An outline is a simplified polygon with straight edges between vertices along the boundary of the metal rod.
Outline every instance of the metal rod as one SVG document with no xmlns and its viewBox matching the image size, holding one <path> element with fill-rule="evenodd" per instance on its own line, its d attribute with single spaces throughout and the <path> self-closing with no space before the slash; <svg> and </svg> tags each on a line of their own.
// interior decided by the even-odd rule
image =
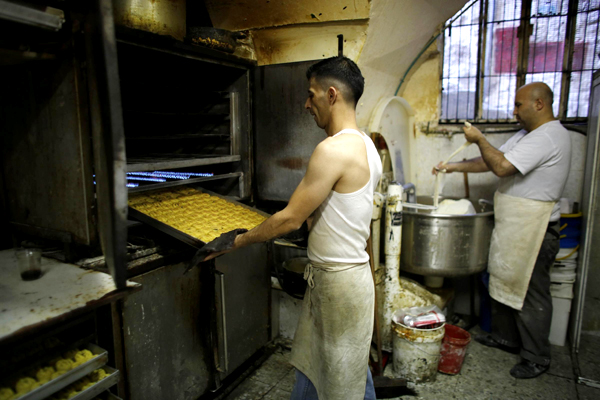
<svg viewBox="0 0 600 400">
<path fill-rule="evenodd" d="M 229 368 L 228 349 L 227 333 L 226 314 L 225 293 L 225 275 L 219 271 L 215 271 L 215 275 L 219 280 L 220 300 L 222 325 L 223 347 L 224 359 L 224 371 L 221 372 L 227 372 Z"/>
<path fill-rule="evenodd" d="M 338 56 L 341 57 L 343 56 L 343 42 L 344 42 L 343 38 L 343 34 L 339 34 L 338 36 L 337 34 L 338 42 Z"/>
<path fill-rule="evenodd" d="M 39 27 L 45 29 L 57 31 L 61 29 L 65 19 L 62 17 L 21 5 L 6 1 L 0 0 L 0 19 L 2 19 L 24 24 Z"/>
<path fill-rule="evenodd" d="M 129 189 L 129 193 L 134 193 L 147 191 L 154 190 L 162 188 L 178 186 L 215 180 L 225 179 L 244 176 L 242 172 L 235 172 L 233 173 L 216 175 L 209 177 L 204 177 L 188 179 L 149 185 Z"/>
<path fill-rule="evenodd" d="M 157 161 L 134 163 L 128 163 L 127 168 L 127 172 L 131 172 L 152 171 L 170 169 L 184 168 L 196 166 L 210 165 L 241 161 L 241 155 L 231 155 L 233 156 L 228 156 L 204 158 L 195 158 L 179 160 Z"/>
<path fill-rule="evenodd" d="M 474 120 L 478 120 L 481 119 L 483 95 L 483 74 L 485 63 L 484 59 L 485 53 L 486 40 L 485 35 L 486 31 L 487 3 L 486 1 L 480 1 L 478 37 L 476 84 L 474 111 Z"/>
</svg>

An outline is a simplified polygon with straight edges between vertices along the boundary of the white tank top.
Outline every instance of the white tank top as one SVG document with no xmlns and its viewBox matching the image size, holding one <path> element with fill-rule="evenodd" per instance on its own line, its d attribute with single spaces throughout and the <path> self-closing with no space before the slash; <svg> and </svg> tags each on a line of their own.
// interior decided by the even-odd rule
<svg viewBox="0 0 600 400">
<path fill-rule="evenodd" d="M 369 257 L 366 251 L 366 242 L 369 235 L 373 204 L 373 194 L 382 174 L 382 166 L 380 158 L 375 146 L 368 136 L 352 129 L 345 129 L 332 136 L 335 137 L 342 134 L 355 134 L 361 136 L 365 143 L 370 173 L 370 178 L 366 185 L 357 191 L 350 193 L 339 193 L 332 190 L 327 198 L 316 210 L 308 241 L 308 257 L 311 262 L 319 264 L 330 263 L 347 263 L 352 264 L 368 262 Z"/>
</svg>

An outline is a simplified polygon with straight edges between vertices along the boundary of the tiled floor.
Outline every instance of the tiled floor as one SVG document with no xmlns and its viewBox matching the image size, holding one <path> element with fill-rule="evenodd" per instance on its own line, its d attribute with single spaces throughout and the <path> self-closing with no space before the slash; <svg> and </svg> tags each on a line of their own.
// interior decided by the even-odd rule
<svg viewBox="0 0 600 400">
<path fill-rule="evenodd" d="M 553 346 L 553 360 L 549 372 L 535 379 L 519 380 L 512 378 L 509 374 L 509 370 L 518 360 L 518 356 L 488 348 L 472 340 L 470 345 L 460 374 L 455 376 L 446 375 L 439 373 L 435 382 L 415 386 L 416 395 L 406 395 L 395 399 L 406 400 L 469 399 L 524 399 L 565 400 L 574 399 L 585 400 L 600 399 L 600 389 L 595 388 L 576 383 L 576 378 L 568 347 Z M 288 363 L 290 351 L 281 345 L 276 352 L 257 370 L 228 396 L 226 400 L 289 400 L 295 380 L 293 367 Z M 581 351 L 578 357 L 581 376 L 589 379 L 600 380 L 600 337 L 583 335 Z M 391 375 L 392 365 L 386 367 L 386 375 Z M 477 327 L 471 330 L 472 335 L 480 332 Z"/>
</svg>

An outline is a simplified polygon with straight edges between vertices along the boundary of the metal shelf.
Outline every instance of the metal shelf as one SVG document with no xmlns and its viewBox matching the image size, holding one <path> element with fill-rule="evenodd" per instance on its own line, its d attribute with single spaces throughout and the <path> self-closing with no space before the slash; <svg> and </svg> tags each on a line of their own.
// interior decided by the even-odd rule
<svg viewBox="0 0 600 400">
<path fill-rule="evenodd" d="M 60 30 L 65 21 L 64 16 L 61 16 L 42 11 L 22 5 L 12 3 L 7 1 L 1 0 L 0 3 L 0 19 L 12 21 L 45 29 L 56 31 Z"/>
<path fill-rule="evenodd" d="M 216 175 L 209 177 L 205 177 L 195 178 L 155 184 L 149 184 L 142 187 L 132 188 L 128 189 L 129 193 L 141 192 L 182 185 L 186 185 L 196 183 L 208 181 L 238 177 L 243 176 L 243 172 L 235 172 L 233 173 Z"/>
<path fill-rule="evenodd" d="M 55 54 L 36 52 L 28 51 L 24 51 L 5 49 L 0 49 L 0 65 L 4 66 L 11 65 L 15 65 L 28 62 L 35 61 L 47 61 L 54 60 L 57 58 Z"/>
<path fill-rule="evenodd" d="M 120 376 L 119 371 L 115 369 L 105 365 L 102 367 L 108 375 L 104 378 L 96 383 L 88 389 L 82 391 L 70 399 L 77 400 L 90 400 L 96 398 L 100 394 L 104 392 L 111 387 L 118 383 Z"/>
<path fill-rule="evenodd" d="M 42 400 L 82 378 L 93 371 L 105 365 L 108 360 L 108 355 L 107 351 L 93 344 L 89 344 L 86 348 L 94 354 L 94 358 L 78 366 L 58 377 L 25 394 L 20 398 L 23 400 Z"/>
<path fill-rule="evenodd" d="M 126 172 L 132 172 L 155 171 L 162 170 L 183 168 L 208 165 L 220 164 L 241 161 L 241 155 L 232 155 L 230 156 L 221 156 L 201 158 L 179 159 L 134 158 L 128 160 Z"/>
</svg>

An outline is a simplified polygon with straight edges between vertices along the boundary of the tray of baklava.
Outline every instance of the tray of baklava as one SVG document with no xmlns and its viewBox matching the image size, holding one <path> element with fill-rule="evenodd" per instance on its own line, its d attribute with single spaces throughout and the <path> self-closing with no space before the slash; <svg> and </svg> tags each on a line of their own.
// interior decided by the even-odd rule
<svg viewBox="0 0 600 400">
<path fill-rule="evenodd" d="M 263 212 L 215 193 L 190 187 L 177 187 L 148 192 L 143 192 L 130 194 L 129 201 L 129 215 L 132 217 L 195 247 L 199 248 L 218 237 L 223 233 L 236 229 L 242 228 L 250 230 L 264 221 L 269 215 Z"/>
</svg>

